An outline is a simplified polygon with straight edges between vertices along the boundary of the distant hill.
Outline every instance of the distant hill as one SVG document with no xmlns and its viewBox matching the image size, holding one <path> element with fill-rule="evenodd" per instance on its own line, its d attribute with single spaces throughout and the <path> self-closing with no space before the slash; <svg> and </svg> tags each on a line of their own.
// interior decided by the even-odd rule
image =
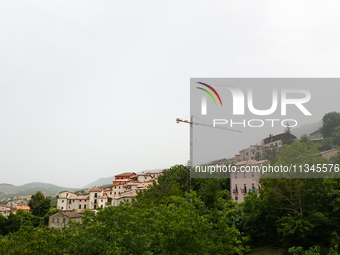
<svg viewBox="0 0 340 255">
<path fill-rule="evenodd" d="M 88 184 L 81 188 L 83 189 L 90 188 L 95 186 L 98 187 L 106 185 L 112 185 L 112 183 L 115 178 L 114 176 L 110 176 L 112 177 L 100 178 L 98 180 Z M 135 173 L 149 172 L 160 171 L 160 169 L 154 169 L 152 170 L 148 170 L 137 172 Z"/>
<path fill-rule="evenodd" d="M 53 195 L 57 194 L 61 191 L 66 190 L 71 190 L 73 191 L 78 189 L 73 188 L 69 188 L 57 186 L 52 184 L 37 182 L 32 182 L 34 183 L 30 183 L 19 186 L 17 186 L 9 184 L 0 184 L 0 198 L 5 197 L 11 197 L 21 195 L 30 195 L 34 194 L 39 190 L 46 194 L 47 195 Z"/>
<path fill-rule="evenodd" d="M 112 184 L 113 179 L 114 181 L 114 176 L 111 177 L 101 178 L 100 178 L 97 180 L 88 184 L 81 188 L 83 188 L 84 189 L 94 187 L 94 186 L 99 187 L 105 185 Z"/>
<path fill-rule="evenodd" d="M 0 186 L 0 196 L 2 196 L 10 194 L 15 194 L 23 191 L 25 190 L 21 188 L 11 184 L 1 183 Z"/>
<path fill-rule="evenodd" d="M 295 135 L 299 140 L 300 138 L 303 134 L 307 134 L 308 135 L 315 131 L 316 131 L 323 125 L 323 121 L 321 119 L 319 122 L 303 125 L 301 127 L 295 128 L 293 129 L 292 127 L 291 133 Z"/>
</svg>

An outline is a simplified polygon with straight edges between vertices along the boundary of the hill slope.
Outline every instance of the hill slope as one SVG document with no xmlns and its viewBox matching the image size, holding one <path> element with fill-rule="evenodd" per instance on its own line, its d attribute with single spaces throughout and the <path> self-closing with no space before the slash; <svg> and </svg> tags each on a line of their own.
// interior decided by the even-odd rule
<svg viewBox="0 0 340 255">
<path fill-rule="evenodd" d="M 78 189 L 73 188 L 69 188 L 57 186 L 52 184 L 36 182 L 32 182 L 34 183 L 30 183 L 19 186 L 17 186 L 9 184 L 0 184 L 0 198 L 5 197 L 11 197 L 21 195 L 30 195 L 34 194 L 39 190 L 46 194 L 47 195 L 54 195 L 64 190 L 72 190 L 74 191 Z"/>
<path fill-rule="evenodd" d="M 308 135 L 313 132 L 318 130 L 323 124 L 323 122 L 321 119 L 319 122 L 303 125 L 300 127 L 292 129 L 291 132 L 293 134 L 299 139 L 303 134 L 307 134 Z"/>
<path fill-rule="evenodd" d="M 0 196 L 11 194 L 12 194 L 18 193 L 23 191 L 25 190 L 21 188 L 13 185 L 11 184 L 1 183 L 0 186 Z"/>
</svg>

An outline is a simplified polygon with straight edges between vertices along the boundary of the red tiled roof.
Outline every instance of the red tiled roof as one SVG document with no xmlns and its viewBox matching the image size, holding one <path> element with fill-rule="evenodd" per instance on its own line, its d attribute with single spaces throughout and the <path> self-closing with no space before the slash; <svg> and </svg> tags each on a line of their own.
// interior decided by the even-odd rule
<svg viewBox="0 0 340 255">
<path fill-rule="evenodd" d="M 118 179 L 116 180 L 112 181 L 114 182 L 127 182 L 131 180 L 128 179 Z"/>
<path fill-rule="evenodd" d="M 106 199 L 108 197 L 106 196 L 98 196 L 98 198 Z"/>
<path fill-rule="evenodd" d="M 58 194 L 66 192 L 71 193 L 73 193 L 74 195 L 75 192 L 67 190 L 63 191 L 62 191 Z"/>
<path fill-rule="evenodd" d="M 137 175 L 133 172 L 127 172 L 117 175 L 114 176 L 116 177 L 123 177 L 127 176 L 128 177 L 132 175 Z"/>
<path fill-rule="evenodd" d="M 19 210 L 17 209 L 26 210 L 30 210 L 30 207 L 28 206 L 13 206 L 12 209 L 14 209 Z"/>
<path fill-rule="evenodd" d="M 3 206 L 0 206 L 0 211 L 4 212 L 7 211 L 11 211 L 11 209 L 7 207 Z"/>
<path fill-rule="evenodd" d="M 120 196 L 119 198 L 131 198 L 136 196 L 137 195 L 136 192 L 130 192 L 132 193 L 125 194 Z"/>
<path fill-rule="evenodd" d="M 104 189 L 103 188 L 97 187 L 93 187 L 88 191 L 91 192 L 100 192 Z"/>
</svg>

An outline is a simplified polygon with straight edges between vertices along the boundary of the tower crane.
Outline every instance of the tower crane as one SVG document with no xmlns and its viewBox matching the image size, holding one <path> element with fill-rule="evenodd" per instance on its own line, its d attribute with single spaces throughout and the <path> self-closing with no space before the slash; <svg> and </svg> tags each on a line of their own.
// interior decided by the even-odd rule
<svg viewBox="0 0 340 255">
<path fill-rule="evenodd" d="M 242 131 L 240 130 L 224 127 L 216 127 L 210 124 L 197 122 L 194 122 L 194 117 L 195 116 L 191 115 L 190 121 L 186 120 L 181 120 L 183 119 L 176 118 L 176 123 L 179 124 L 180 122 L 190 124 L 190 159 L 188 165 L 188 176 L 187 174 L 188 181 L 187 190 L 187 194 L 190 193 L 190 199 L 187 200 L 191 201 L 191 173 L 193 165 L 193 125 L 196 125 L 208 127 L 221 129 L 229 131 L 238 132 L 242 133 Z"/>
</svg>

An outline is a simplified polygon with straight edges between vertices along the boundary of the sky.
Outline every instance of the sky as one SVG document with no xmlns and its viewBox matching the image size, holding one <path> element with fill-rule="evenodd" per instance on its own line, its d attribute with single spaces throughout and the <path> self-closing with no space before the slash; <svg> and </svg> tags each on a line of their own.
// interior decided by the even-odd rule
<svg viewBox="0 0 340 255">
<path fill-rule="evenodd" d="M 340 3 L 336 1 L 192 1 L 37 1 L 13 1 L 0 2 L 0 182 L 21 185 L 31 182 L 45 182 L 66 187 L 81 187 L 102 177 L 107 177 L 127 171 L 137 172 L 152 169 L 165 169 L 177 164 L 186 164 L 189 157 L 189 124 L 176 124 L 176 117 L 188 119 L 190 114 L 190 77 L 339 77 L 340 46 Z"/>
</svg>

